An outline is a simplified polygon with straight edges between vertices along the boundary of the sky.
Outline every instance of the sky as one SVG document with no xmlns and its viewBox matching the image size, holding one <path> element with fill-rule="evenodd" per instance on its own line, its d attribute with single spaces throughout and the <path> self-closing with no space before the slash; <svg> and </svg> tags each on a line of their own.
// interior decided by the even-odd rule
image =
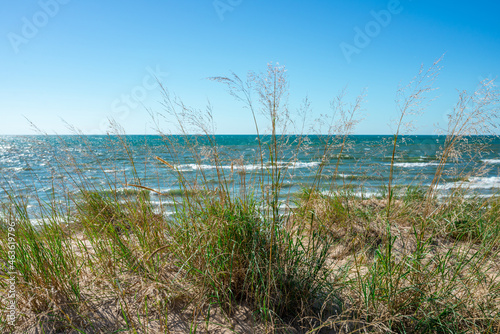
<svg viewBox="0 0 500 334">
<path fill-rule="evenodd" d="M 496 79 L 500 73 L 500 3 L 496 1 L 454 1 L 400 0 L 380 1 L 214 0 L 99 1 L 95 0 L 20 0 L 2 1 L 0 15 L 0 135 L 45 133 L 69 134 L 76 128 L 86 134 L 106 134 L 110 118 L 116 120 L 127 134 L 152 134 L 157 132 L 150 113 L 163 112 L 162 95 L 157 80 L 187 105 L 203 110 L 211 103 L 217 134 L 248 134 L 256 133 L 251 114 L 229 95 L 223 86 L 206 78 L 236 73 L 244 78 L 249 71 L 264 72 L 269 62 L 286 66 L 289 83 L 289 109 L 296 110 L 306 95 L 311 102 L 310 120 L 331 113 L 331 101 L 346 87 L 346 103 L 352 102 L 360 92 L 365 92 L 361 121 L 354 131 L 358 134 L 391 134 L 394 128 L 391 121 L 397 117 L 396 94 L 399 86 L 408 83 L 423 64 L 426 68 L 443 55 L 440 74 L 434 85 L 438 90 L 432 92 L 436 98 L 426 106 L 425 112 L 416 119 L 415 134 L 435 134 L 437 126 L 443 126 L 461 90 L 474 91 L 482 79 Z M 175 131 L 174 125 L 166 121 L 161 124 L 163 131 Z"/>
</svg>

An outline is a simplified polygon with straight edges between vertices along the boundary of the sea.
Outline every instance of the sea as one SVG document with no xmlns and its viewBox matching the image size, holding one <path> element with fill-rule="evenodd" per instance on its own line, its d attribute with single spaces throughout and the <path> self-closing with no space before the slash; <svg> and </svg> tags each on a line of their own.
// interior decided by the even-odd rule
<svg viewBox="0 0 500 334">
<path fill-rule="evenodd" d="M 440 167 L 440 160 L 447 137 L 426 135 L 402 136 L 398 138 L 393 160 L 394 136 L 362 135 L 338 136 L 314 135 L 301 136 L 295 135 L 278 136 L 276 147 L 271 136 L 236 135 L 194 136 L 160 135 L 86 136 L 76 135 L 60 136 L 42 135 L 37 136 L 0 136 L 0 202 L 3 207 L 16 203 L 24 205 L 34 221 L 42 216 L 41 207 L 62 206 L 69 210 L 82 189 L 97 191 L 122 193 L 126 196 L 142 189 L 149 189 L 151 203 L 165 215 L 171 214 L 169 207 L 177 197 L 182 195 L 181 184 L 187 184 L 194 189 L 207 187 L 213 190 L 222 185 L 235 197 L 249 192 L 258 199 L 272 181 L 272 175 L 278 175 L 280 185 L 280 200 L 289 205 L 301 192 L 313 186 L 328 196 L 341 189 L 359 197 L 381 196 L 386 192 L 392 167 L 392 184 L 396 190 L 411 186 L 425 189 L 430 185 Z M 466 188 L 466 196 L 489 197 L 498 195 L 500 190 L 500 138 L 493 136 L 472 136 L 460 139 L 457 148 L 443 166 L 442 174 L 436 187 L 437 196 L 445 197 Z"/>
</svg>

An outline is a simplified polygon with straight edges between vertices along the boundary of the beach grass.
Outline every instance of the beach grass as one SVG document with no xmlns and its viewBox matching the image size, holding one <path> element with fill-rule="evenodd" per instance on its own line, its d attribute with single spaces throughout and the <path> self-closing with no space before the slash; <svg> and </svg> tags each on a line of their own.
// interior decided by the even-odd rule
<svg viewBox="0 0 500 334">
<path fill-rule="evenodd" d="M 284 67 L 270 65 L 266 73 L 252 74 L 247 82 L 236 76 L 212 78 L 227 86 L 231 95 L 243 103 L 256 119 L 259 112 L 269 119 L 270 129 L 266 142 L 255 122 L 259 149 L 252 164 L 261 167 L 254 172 L 233 168 L 238 162 L 228 162 L 222 149 L 217 146 L 213 129 L 211 109 L 202 112 L 189 108 L 163 88 L 165 113 L 177 121 L 181 137 L 163 136 L 172 160 L 157 158 L 158 167 L 168 169 L 177 179 L 178 190 L 163 192 L 144 186 L 138 173 L 128 180 L 107 179 L 99 188 L 86 177 L 85 168 L 61 157 L 61 171 L 68 174 L 77 191 L 63 193 L 65 201 L 40 202 L 41 213 L 34 225 L 25 200 L 12 189 L 4 189 L 9 199 L 2 207 L 0 219 L 1 298 L 0 311 L 0 331 L 9 333 L 500 333 L 500 201 L 498 196 L 477 197 L 469 190 L 466 182 L 443 197 L 438 197 L 438 187 L 443 177 L 464 180 L 477 171 L 458 171 L 453 175 L 444 175 L 443 166 L 450 159 L 471 153 L 464 138 L 476 131 L 487 134 L 496 116 L 496 96 L 489 81 L 480 88 L 481 94 L 461 95 L 448 129 L 433 182 L 429 187 L 399 185 L 393 176 L 399 141 L 408 117 L 418 114 L 438 72 L 438 61 L 427 71 L 421 70 L 409 86 L 400 90 L 399 117 L 394 138 L 387 148 L 392 154 L 386 182 L 379 195 L 367 198 L 359 195 L 346 179 L 338 176 L 338 167 L 349 150 L 355 150 L 348 141 L 362 106 L 363 92 L 350 106 L 344 103 L 345 92 L 340 93 L 333 106 L 339 118 L 324 121 L 329 127 L 321 148 L 322 157 L 337 156 L 334 175 L 324 175 L 324 164 L 319 164 L 314 179 L 296 195 L 289 194 L 285 161 L 295 163 L 297 156 L 284 156 L 286 147 L 306 145 L 305 134 L 291 144 L 285 133 L 296 130 L 295 119 L 289 113 L 286 100 L 288 84 Z M 15 234 L 16 321 L 9 322 L 8 283 L 10 247 L 5 241 Z M 194 178 L 180 168 L 179 153 L 189 153 L 194 164 L 200 166 L 208 159 L 214 167 L 215 180 L 199 167 Z M 152 192 L 167 202 L 173 213 L 166 215 L 151 203 Z M 118 145 L 129 154 L 132 169 L 136 163 L 124 136 L 117 134 Z M 308 113 L 309 104 L 305 100 L 301 113 Z M 201 137 L 189 136 L 194 127 Z M 205 141 L 201 151 L 197 141 L 200 137 Z"/>
</svg>

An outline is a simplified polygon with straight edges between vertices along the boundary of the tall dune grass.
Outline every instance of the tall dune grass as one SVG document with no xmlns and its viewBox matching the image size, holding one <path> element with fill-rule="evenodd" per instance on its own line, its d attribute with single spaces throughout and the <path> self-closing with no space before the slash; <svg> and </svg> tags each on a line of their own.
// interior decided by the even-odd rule
<svg viewBox="0 0 500 334">
<path fill-rule="evenodd" d="M 443 198 L 436 197 L 447 160 L 473 151 L 466 139 L 472 134 L 494 134 L 498 112 L 498 96 L 492 82 L 486 82 L 473 94 L 462 93 L 450 121 L 434 179 L 430 187 L 398 185 L 393 178 L 395 159 L 407 116 L 418 114 L 439 70 L 437 61 L 428 71 L 422 69 L 407 89 L 400 90 L 399 112 L 394 139 L 387 148 L 392 152 L 385 194 L 370 199 L 357 196 L 346 180 L 339 182 L 338 169 L 350 147 L 349 136 L 362 115 L 364 92 L 350 104 L 345 102 L 345 92 L 341 92 L 332 105 L 332 113 L 315 125 L 326 127 L 319 150 L 320 161 L 314 180 L 297 198 L 288 193 L 286 185 L 292 173 L 285 167 L 298 161 L 298 154 L 287 154 L 287 148 L 306 149 L 308 143 L 303 124 L 311 106 L 307 98 L 295 116 L 287 102 L 288 82 L 284 67 L 269 65 L 265 74 L 251 73 L 245 81 L 236 75 L 215 78 L 253 115 L 259 146 L 250 162 L 229 156 L 217 143 L 212 107 L 202 111 L 191 108 L 163 88 L 165 113 L 161 116 L 176 123 L 180 137 L 162 133 L 169 157 L 156 157 L 148 172 L 160 167 L 175 177 L 178 189 L 167 193 L 144 185 L 131 147 L 117 126 L 117 135 L 109 138 L 109 144 L 127 153 L 133 178 L 105 175 L 104 183 L 96 186 L 70 152 L 57 157 L 57 170 L 67 176 L 57 188 L 63 201 L 41 201 L 37 226 L 24 198 L 13 187 L 3 189 L 10 199 L 1 205 L 0 238 L 8 241 L 9 225 L 16 225 L 17 318 L 14 326 L 7 321 L 8 243 L 0 243 L 1 277 L 0 330 L 7 333 L 207 333 L 218 332 L 255 333 L 500 333 L 500 201 L 494 196 L 489 198 L 471 197 L 466 182 Z M 84 136 L 78 138 L 92 160 L 103 171 L 99 158 Z M 189 175 L 180 167 L 186 155 L 199 168 Z M 335 157 L 335 175 L 325 175 L 325 163 Z M 258 119 L 263 116 L 269 123 L 269 129 L 259 129 Z M 161 198 L 160 210 L 151 203 L 152 193 Z M 208 163 L 213 167 L 215 181 L 201 166 Z M 465 178 L 464 171 L 454 171 L 456 180 Z M 167 216 L 162 209 L 168 203 L 173 212 Z M 245 171 L 245 163 L 260 167 Z M 68 147 L 62 137 L 58 145 Z"/>
</svg>

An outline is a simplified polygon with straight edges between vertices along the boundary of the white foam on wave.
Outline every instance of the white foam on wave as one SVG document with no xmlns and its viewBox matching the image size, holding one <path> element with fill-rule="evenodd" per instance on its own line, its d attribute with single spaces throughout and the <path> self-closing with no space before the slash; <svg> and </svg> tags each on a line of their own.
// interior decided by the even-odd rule
<svg viewBox="0 0 500 334">
<path fill-rule="evenodd" d="M 272 166 L 268 164 L 261 165 L 259 164 L 233 165 L 228 165 L 218 166 L 203 164 L 196 164 L 187 164 L 177 165 L 176 167 L 178 171 L 185 171 L 208 170 L 214 170 L 218 168 L 226 170 L 246 170 L 248 171 L 252 170 L 256 170 L 269 168 Z M 290 162 L 292 163 L 278 161 L 276 165 L 280 168 L 297 169 L 306 168 L 310 168 L 318 166 L 322 163 L 318 162 Z"/>
<path fill-rule="evenodd" d="M 438 189 L 448 190 L 463 187 L 461 188 L 476 189 L 500 189 L 500 177 L 493 176 L 491 177 L 472 177 L 466 182 L 455 182 L 444 184 L 438 185 Z"/>
<path fill-rule="evenodd" d="M 66 224 L 73 222 L 73 220 L 69 220 L 60 217 L 56 218 L 51 217 L 53 218 L 30 218 L 29 220 L 31 224 L 35 227 L 41 227 L 44 225 L 49 225 L 53 223 Z"/>
<path fill-rule="evenodd" d="M 168 195 L 170 192 L 179 190 L 181 189 L 169 188 L 150 188 L 154 190 L 152 191 L 150 191 L 150 195 L 156 197 L 158 197 L 162 195 Z"/>
<path fill-rule="evenodd" d="M 296 163 L 287 164 L 286 167 L 293 169 L 308 168 L 310 168 L 318 166 L 322 163 L 320 162 L 294 162 Z"/>
<path fill-rule="evenodd" d="M 171 206 L 175 204 L 176 202 L 172 200 L 165 199 L 163 200 L 150 200 L 149 203 L 154 206 Z"/>
<path fill-rule="evenodd" d="M 124 172 L 127 170 L 123 169 L 106 169 L 102 171 L 105 173 L 115 173 Z"/>
<path fill-rule="evenodd" d="M 490 198 L 496 195 L 492 194 L 469 194 L 467 195 L 468 194 L 464 195 L 464 198 Z"/>
<path fill-rule="evenodd" d="M 15 167 L 0 167 L 0 170 L 5 171 L 10 171 L 16 173 L 24 171 L 32 171 L 32 168 L 28 166 L 20 167 L 22 166 L 19 166 Z"/>
<path fill-rule="evenodd" d="M 221 169 L 230 170 L 231 168 L 234 170 L 252 170 L 259 169 L 261 165 L 246 165 L 242 166 L 238 165 L 228 166 L 220 166 L 218 167 L 213 165 L 201 164 L 184 164 L 176 166 L 177 170 L 183 172 L 189 171 L 204 170 L 214 170 L 218 168 Z"/>
<path fill-rule="evenodd" d="M 413 162 L 411 163 L 394 163 L 394 166 L 406 168 L 415 168 L 422 167 L 437 166 L 440 164 L 436 162 Z M 385 165 L 390 165 L 389 163 Z"/>
<path fill-rule="evenodd" d="M 500 159 L 486 159 L 482 160 L 484 163 L 493 164 L 500 164 Z"/>
</svg>

